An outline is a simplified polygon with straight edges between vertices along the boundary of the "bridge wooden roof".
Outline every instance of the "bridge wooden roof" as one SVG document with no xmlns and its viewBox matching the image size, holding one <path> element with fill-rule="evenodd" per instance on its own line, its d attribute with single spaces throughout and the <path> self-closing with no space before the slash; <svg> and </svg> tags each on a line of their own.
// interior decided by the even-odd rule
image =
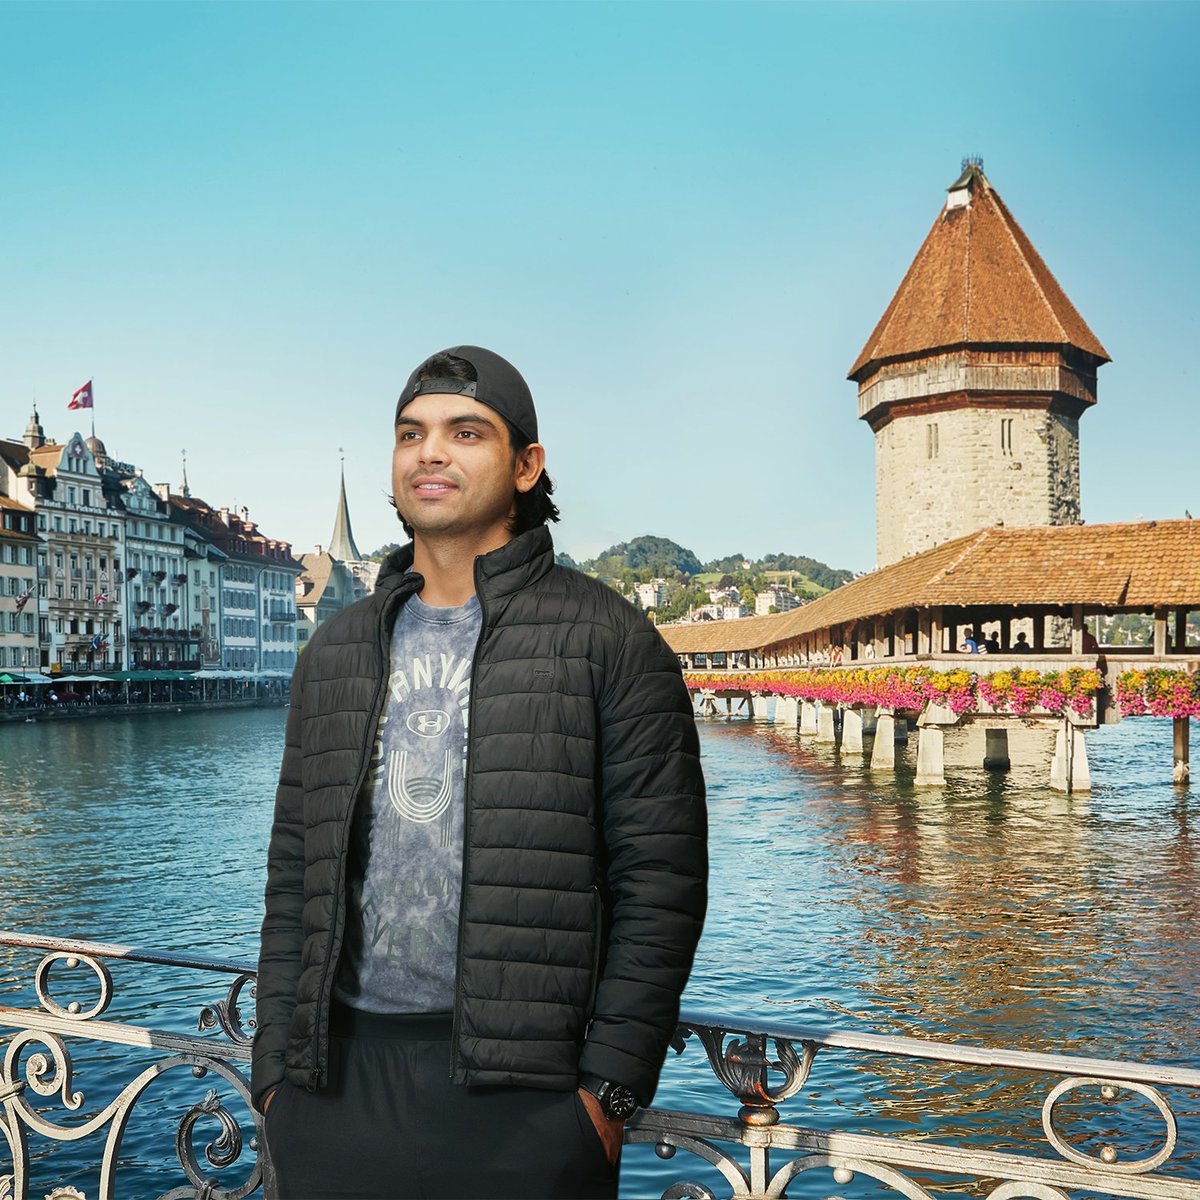
<svg viewBox="0 0 1200 1200">
<path fill-rule="evenodd" d="M 1072 345 L 1105 363 L 1110 358 L 979 167 L 973 163 L 950 189 L 952 197 L 968 193 L 969 204 L 948 204 L 940 213 L 890 303 L 850 371 L 849 378 L 861 381 L 873 364 L 963 345 Z"/>
<path fill-rule="evenodd" d="M 1112 609 L 1179 607 L 1200 608 L 1200 521 L 1172 520 L 1098 525 L 1013 527 L 993 526 L 953 540 L 860 577 L 793 611 L 765 617 L 660 626 L 661 632 L 676 653 L 744 650 L 765 647 L 833 626 L 910 609 L 937 607 L 1017 607 L 1082 605 Z"/>
</svg>

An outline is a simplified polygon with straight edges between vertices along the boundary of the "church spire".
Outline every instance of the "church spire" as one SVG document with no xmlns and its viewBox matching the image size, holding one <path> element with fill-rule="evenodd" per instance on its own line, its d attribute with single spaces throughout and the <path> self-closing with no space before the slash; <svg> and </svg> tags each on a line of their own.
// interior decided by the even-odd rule
<svg viewBox="0 0 1200 1200">
<path fill-rule="evenodd" d="M 31 449 L 40 448 L 46 444 L 46 438 L 35 403 L 23 438 L 25 445 Z"/>
<path fill-rule="evenodd" d="M 343 562 L 362 561 L 362 556 L 354 541 L 347 504 L 344 479 L 344 452 L 339 451 L 342 455 L 340 489 L 334 528 L 328 549 L 329 554 L 335 559 Z"/>
</svg>

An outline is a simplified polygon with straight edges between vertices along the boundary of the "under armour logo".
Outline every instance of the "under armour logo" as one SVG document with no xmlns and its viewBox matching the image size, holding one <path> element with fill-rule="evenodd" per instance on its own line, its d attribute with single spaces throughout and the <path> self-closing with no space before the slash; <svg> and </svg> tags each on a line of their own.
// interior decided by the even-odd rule
<svg viewBox="0 0 1200 1200">
<path fill-rule="evenodd" d="M 437 737 L 447 729 L 450 723 L 450 716 L 442 710 L 423 710 L 409 715 L 406 722 L 407 727 L 413 732 L 424 737 Z"/>
</svg>

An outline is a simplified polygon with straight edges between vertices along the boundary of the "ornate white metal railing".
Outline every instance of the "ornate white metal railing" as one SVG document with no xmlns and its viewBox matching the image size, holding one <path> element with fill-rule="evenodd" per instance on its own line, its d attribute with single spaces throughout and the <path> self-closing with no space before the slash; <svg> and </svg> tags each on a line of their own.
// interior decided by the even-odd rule
<svg viewBox="0 0 1200 1200">
<path fill-rule="evenodd" d="M 698 1046 L 719 1082 L 742 1103 L 736 1116 L 645 1109 L 627 1126 L 627 1144 L 650 1143 L 664 1161 L 683 1151 L 691 1157 L 682 1177 L 662 1191 L 663 1199 L 713 1200 L 720 1194 L 755 1200 L 836 1186 L 871 1180 L 869 1196 L 930 1200 L 967 1195 L 993 1200 L 1071 1200 L 1080 1195 L 1147 1200 L 1200 1200 L 1199 1147 L 1180 1144 L 1179 1116 L 1194 1118 L 1200 1083 L 1197 1070 L 818 1029 L 775 1027 L 748 1029 L 719 1018 L 686 1016 L 675 1037 L 676 1051 L 694 1057 Z M 9 970 L 10 999 L 31 988 L 28 1006 L 0 1006 L 0 1047 L 5 1052 L 0 1084 L 0 1130 L 13 1165 L 7 1175 L 0 1142 L 0 1200 L 27 1200 L 32 1164 L 52 1163 L 50 1145 L 103 1138 L 96 1196 L 105 1200 L 133 1195 L 129 1185 L 118 1186 L 122 1141 L 141 1100 L 168 1075 L 206 1080 L 204 1095 L 190 1102 L 179 1087 L 170 1092 L 178 1185 L 161 1192 L 160 1200 L 241 1200 L 272 1180 L 257 1116 L 250 1107 L 247 1068 L 254 1023 L 244 1010 L 254 991 L 250 966 L 106 944 L 0 933 L 0 961 L 31 951 L 41 955 L 28 982 Z M 1022 1093 L 1040 1099 L 1040 1127 L 1033 1150 L 977 1145 L 983 1133 L 977 1129 L 967 1145 L 782 1122 L 780 1108 L 809 1082 L 818 1063 L 845 1066 L 844 1054 L 856 1071 L 868 1072 L 870 1060 L 930 1071 L 937 1062 L 987 1081 L 1020 1080 Z M 116 996 L 111 964 L 117 960 L 202 973 L 219 981 L 216 998 L 199 1005 L 195 1035 L 101 1019 Z M 79 1040 L 153 1058 L 115 1096 L 75 1122 L 56 1118 L 86 1109 L 69 1043 Z M 94 1199 L 70 1185 L 51 1190 L 50 1200 Z M 932 1076 L 924 1110 L 933 1112 L 946 1096 Z M 1083 1115 L 1082 1104 L 1107 1115 L 1103 1124 Z M 196 1136 L 211 1136 L 200 1160 L 193 1143 Z M 1113 1117 L 1132 1100 L 1123 1129 Z M 98 1074 L 114 1074 L 114 1064 L 107 1062 Z M 168 1119 L 156 1110 L 154 1130 Z M 226 1103 L 245 1108 L 240 1120 Z M 144 1008 L 163 1001 L 143 998 Z"/>
</svg>

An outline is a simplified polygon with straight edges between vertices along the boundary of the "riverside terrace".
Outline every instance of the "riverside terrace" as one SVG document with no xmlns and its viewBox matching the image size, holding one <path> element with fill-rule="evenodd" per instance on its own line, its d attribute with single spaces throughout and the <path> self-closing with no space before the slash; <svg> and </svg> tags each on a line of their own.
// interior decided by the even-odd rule
<svg viewBox="0 0 1200 1200">
<path fill-rule="evenodd" d="M 844 1195 L 932 1200 L 970 1195 L 986 1200 L 1068 1200 L 1077 1195 L 1145 1200 L 1200 1200 L 1196 1110 L 1200 1070 L 879 1035 L 832 1028 L 750 1027 L 728 1018 L 684 1014 L 665 1070 L 715 1075 L 713 1112 L 643 1109 L 626 1125 L 625 1144 L 652 1144 L 661 1160 L 681 1159 L 662 1173 L 677 1176 L 660 1194 L 671 1198 L 768 1200 L 790 1194 Z M 233 1200 L 275 1193 L 260 1117 L 250 1109 L 248 1073 L 253 1026 L 253 966 L 108 944 L 0 933 L 8 989 L 0 1013 L 0 1038 L 7 1044 L 0 1076 L 0 1200 L 113 1200 L 159 1194 L 159 1200 Z M 901 1084 L 912 1105 L 930 1117 L 913 1136 L 887 1136 L 846 1112 L 836 1081 L 847 1070 Z M 995 1134 L 988 1117 L 1019 1107 L 1021 1134 Z M 69 1171 L 76 1182 L 98 1176 L 96 1190 L 61 1184 L 45 1194 L 45 1180 Z M 950 1125 L 966 1145 L 935 1137 L 937 1120 Z M 138 1169 L 168 1183 L 164 1192 L 139 1182 Z M 976 1115 L 969 1134 L 958 1119 L 964 1104 Z"/>
<path fill-rule="evenodd" d="M 1189 718 L 1200 713 L 1200 645 L 1188 643 L 1187 613 L 1200 608 L 1200 521 L 1185 520 L 1093 525 L 985 528 L 867 574 L 798 609 L 774 616 L 661 626 L 661 632 L 681 660 L 701 713 L 739 710 L 785 723 L 820 740 L 834 742 L 840 717 L 842 754 L 863 753 L 863 732 L 874 730 L 870 767 L 892 769 L 895 734 L 905 738 L 910 718 L 919 728 L 916 784 L 944 784 L 946 732 L 976 748 L 985 768 L 1006 769 L 1018 753 L 1036 761 L 1052 731 L 1051 787 L 1070 792 L 1090 789 L 1084 730 L 1135 715 L 1171 716 L 1174 720 L 1174 782 L 1188 782 Z M 1148 613 L 1155 619 L 1152 645 L 1104 647 L 1086 627 L 1088 617 Z M 1000 652 L 981 655 L 963 651 L 968 632 L 996 634 Z"/>
</svg>

